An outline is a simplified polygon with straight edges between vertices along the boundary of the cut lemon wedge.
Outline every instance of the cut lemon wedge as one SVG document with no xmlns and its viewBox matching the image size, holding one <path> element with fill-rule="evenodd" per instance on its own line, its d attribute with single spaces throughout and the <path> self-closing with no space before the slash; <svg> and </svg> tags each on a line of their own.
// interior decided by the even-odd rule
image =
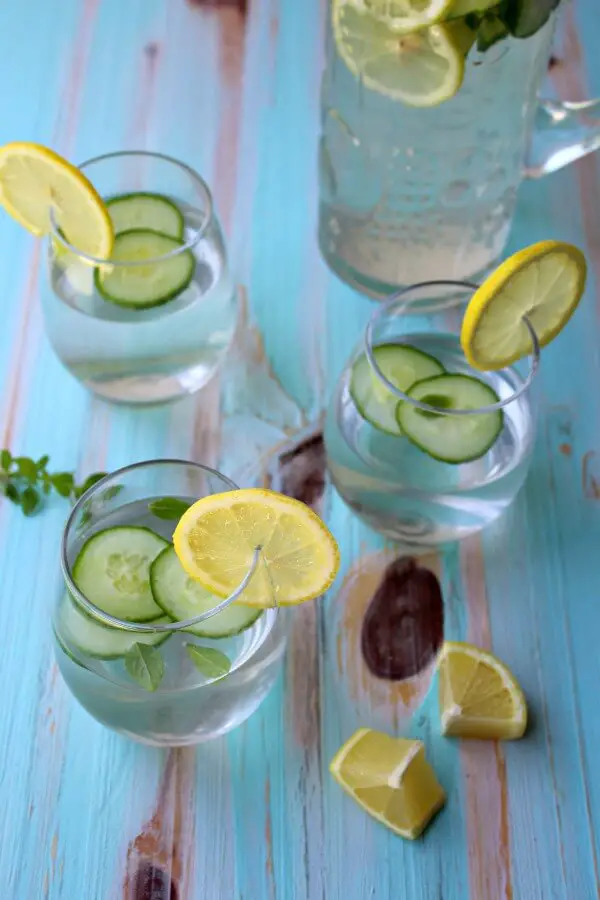
<svg viewBox="0 0 600 900">
<path fill-rule="evenodd" d="M 452 7 L 454 0 L 349 0 L 352 4 L 360 8 L 362 6 L 375 16 L 378 20 L 384 22 L 389 28 L 403 32 L 408 32 L 427 27 L 443 19 Z"/>
<path fill-rule="evenodd" d="M 447 25 L 437 25 L 418 31 L 400 33 L 379 17 L 347 0 L 334 0 L 332 11 L 334 35 L 338 52 L 352 73 L 362 81 L 367 88 L 374 90 L 414 107 L 426 107 L 438 105 L 456 94 L 463 80 L 465 54 L 474 41 L 475 33 L 461 21 Z"/>
<path fill-rule="evenodd" d="M 52 229 L 51 213 L 53 212 L 54 224 L 59 227 L 69 243 L 83 253 L 101 259 L 108 259 L 113 245 L 113 228 L 109 214 L 100 196 L 81 171 L 50 149 L 34 143 L 16 142 L 0 147 L 0 204 L 24 227 L 37 236 L 48 235 Z"/>
<path fill-rule="evenodd" d="M 341 787 L 370 815 L 404 838 L 415 839 L 421 834 L 432 817 L 445 804 L 445 794 L 425 756 L 423 743 L 416 740 L 392 738 L 385 734 L 362 727 L 343 745 L 330 763 L 330 772 Z"/>
<path fill-rule="evenodd" d="M 584 292 L 587 268 L 584 256 L 578 248 L 570 244 L 557 241 L 543 241 L 521 250 L 503 262 L 474 293 L 466 308 L 461 329 L 461 342 L 466 358 L 472 367 L 482 370 L 497 370 L 511 364 L 532 352 L 531 336 L 523 320 L 526 316 L 536 334 L 541 347 L 545 346 L 559 334 L 572 316 Z"/>
<path fill-rule="evenodd" d="M 439 696 L 442 730 L 443 734 L 468 738 L 493 739 L 518 739 L 524 734 L 527 723 L 527 708 L 524 695 L 514 676 L 504 664 L 489 652 L 467 643 L 445 642 L 440 653 L 439 662 Z"/>
<path fill-rule="evenodd" d="M 245 489 L 207 496 L 194 503 L 183 515 L 174 531 L 173 540 L 176 553 L 187 574 L 213 594 L 225 598 L 238 587 L 251 568 L 256 548 L 260 548 L 259 561 L 255 572 L 239 600 L 242 604 L 260 607 L 293 605 L 314 599 L 324 593 L 331 585 L 339 569 L 339 551 L 336 541 L 320 518 L 305 504 L 273 491 L 258 489 Z"/>
</svg>

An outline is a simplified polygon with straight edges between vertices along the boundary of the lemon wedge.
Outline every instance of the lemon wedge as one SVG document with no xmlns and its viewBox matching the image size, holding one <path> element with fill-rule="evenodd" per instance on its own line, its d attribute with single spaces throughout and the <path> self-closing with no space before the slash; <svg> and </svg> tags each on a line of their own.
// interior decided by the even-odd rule
<svg viewBox="0 0 600 900">
<path fill-rule="evenodd" d="M 434 815 L 445 804 L 445 794 L 425 756 L 423 745 L 421 741 L 390 737 L 386 734 L 362 727 L 341 747 L 331 762 L 330 771 L 336 781 L 365 811 L 402 837 L 412 840 L 420 835 Z"/>
<path fill-rule="evenodd" d="M 445 735 L 485 739 L 518 739 L 524 734 L 527 723 L 527 708 L 525 698 L 519 684 L 506 666 L 492 654 L 468 643 L 445 642 L 440 653 L 439 662 L 439 696 L 442 730 Z"/>
<path fill-rule="evenodd" d="M 217 596 L 226 597 L 238 587 L 251 568 L 256 549 L 260 547 L 258 567 L 238 602 L 248 605 L 260 607 L 293 605 L 311 600 L 323 594 L 331 585 L 339 569 L 339 551 L 336 541 L 320 518 L 305 504 L 273 491 L 258 489 L 243 489 L 207 496 L 194 503 L 182 516 L 173 535 L 174 549 L 185 571 L 206 589 Z"/>
</svg>

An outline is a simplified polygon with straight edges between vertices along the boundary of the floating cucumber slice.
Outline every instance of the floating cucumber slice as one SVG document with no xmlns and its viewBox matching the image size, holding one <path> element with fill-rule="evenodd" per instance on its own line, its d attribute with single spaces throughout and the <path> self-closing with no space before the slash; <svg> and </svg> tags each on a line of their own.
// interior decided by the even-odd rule
<svg viewBox="0 0 600 900">
<path fill-rule="evenodd" d="M 180 294 L 191 282 L 195 267 L 195 257 L 189 249 L 170 257 L 159 259 L 181 247 L 182 243 L 179 239 L 148 229 L 135 229 L 119 233 L 115 239 L 111 260 L 121 265 L 95 269 L 95 284 L 98 291 L 106 300 L 126 308 L 147 309 L 165 304 Z M 139 262 L 144 260 L 158 260 L 144 265 L 122 265 L 127 262 Z"/>
<path fill-rule="evenodd" d="M 76 585 L 88 600 L 104 611 L 118 618 L 138 622 L 150 621 L 162 615 L 163 611 L 154 601 L 150 583 L 150 565 L 155 558 L 169 543 L 146 527 L 118 526 L 97 532 L 84 544 L 73 566 L 73 577 Z"/>
<path fill-rule="evenodd" d="M 115 196 L 105 202 L 112 221 L 115 234 L 135 229 L 151 230 L 178 239 L 182 239 L 184 234 L 184 218 L 179 208 L 167 197 L 160 194 L 144 192 L 135 192 Z"/>
<path fill-rule="evenodd" d="M 81 664 L 68 649 L 69 646 L 78 649 L 83 655 L 106 660 L 123 657 L 135 642 L 157 646 L 162 643 L 170 636 L 170 632 L 159 632 L 155 633 L 127 631 L 103 625 L 81 609 L 67 592 L 60 602 L 56 624 L 55 632 L 62 649 L 77 663 Z M 169 623 L 171 620 L 166 615 L 155 620 L 156 624 Z"/>
<path fill-rule="evenodd" d="M 353 364 L 350 382 L 350 393 L 360 414 L 376 428 L 392 435 L 401 435 L 402 431 L 396 415 L 398 398 L 384 386 L 373 370 L 364 353 Z M 416 382 L 445 372 L 444 367 L 432 356 L 410 345 L 396 344 L 383 344 L 372 349 L 375 359 L 386 378 L 399 389 L 405 392 Z"/>
<path fill-rule="evenodd" d="M 156 558 L 150 567 L 150 582 L 155 601 L 173 620 L 180 621 L 191 618 L 211 609 L 220 601 L 189 577 L 181 565 L 173 547 L 168 545 Z M 246 607 L 233 603 L 225 610 L 186 630 L 202 637 L 213 638 L 220 638 L 238 634 L 253 624 L 262 613 L 260 609 Z"/>
<path fill-rule="evenodd" d="M 441 461 L 454 464 L 462 463 L 478 459 L 486 453 L 494 443 L 502 430 L 504 418 L 501 410 L 488 413 L 476 413 L 471 416 L 450 416 L 418 409 L 405 400 L 398 404 L 397 412 L 399 424 L 410 441 L 430 456 Z M 418 382 L 406 393 L 411 398 L 441 409 L 476 409 L 499 402 L 498 395 L 489 385 L 471 376 L 452 374 L 444 374 Z"/>
</svg>

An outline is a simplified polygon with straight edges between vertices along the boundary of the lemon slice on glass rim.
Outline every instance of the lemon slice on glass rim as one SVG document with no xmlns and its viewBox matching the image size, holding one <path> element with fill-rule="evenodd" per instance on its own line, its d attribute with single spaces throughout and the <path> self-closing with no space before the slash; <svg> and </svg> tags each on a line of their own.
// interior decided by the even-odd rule
<svg viewBox="0 0 600 900">
<path fill-rule="evenodd" d="M 462 22 L 435 25 L 419 30 L 402 33 L 364 7 L 360 7 L 350 0 L 334 0 L 332 10 L 333 32 L 338 52 L 352 73 L 368 88 L 413 107 L 432 107 L 448 100 L 458 92 L 464 76 L 464 58 L 475 38 L 475 32 Z"/>
<path fill-rule="evenodd" d="M 49 235 L 55 227 L 60 230 L 70 245 L 87 256 L 100 260 L 109 259 L 113 244 L 113 226 L 106 206 L 93 186 L 78 168 L 50 149 L 35 143 L 15 142 L 0 147 L 0 203 L 16 221 L 36 236 Z"/>
<path fill-rule="evenodd" d="M 273 491 L 260 489 L 241 489 L 202 497 L 182 515 L 173 535 L 174 549 L 185 571 L 208 591 L 225 598 L 236 590 L 251 569 L 259 547 L 255 571 L 237 602 L 261 608 L 299 604 L 317 598 L 330 587 L 338 571 L 340 558 L 337 543 L 321 519 L 304 503 Z"/>
<path fill-rule="evenodd" d="M 516 253 L 504 261 L 473 294 L 466 308 L 461 329 L 461 344 L 468 362 L 474 368 L 488 371 L 501 369 L 532 353 L 532 338 L 524 320 L 526 318 L 534 331 L 540 347 L 546 346 L 561 332 L 577 308 L 585 288 L 587 268 L 583 253 L 575 246 L 559 241 L 549 240 L 534 244 Z"/>
</svg>

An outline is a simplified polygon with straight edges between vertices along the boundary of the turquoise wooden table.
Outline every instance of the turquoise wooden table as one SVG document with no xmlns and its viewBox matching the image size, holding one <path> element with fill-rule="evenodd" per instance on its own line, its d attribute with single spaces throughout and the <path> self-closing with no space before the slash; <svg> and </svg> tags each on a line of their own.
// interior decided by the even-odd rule
<svg viewBox="0 0 600 900">
<path fill-rule="evenodd" d="M 315 237 L 315 157 L 324 6 L 317 0 L 255 0 L 237 3 L 175 0 L 24 0 L 0 5 L 0 142 L 24 138 L 49 144 L 76 161 L 121 147 L 162 150 L 191 164 L 212 183 L 239 280 L 248 290 L 248 327 L 229 375 L 192 400 L 156 410 L 131 412 L 95 401 L 59 367 L 44 336 L 38 300 L 40 247 L 5 216 L 0 216 L 0 274 L 3 296 L 0 361 L 2 445 L 29 455 L 50 454 L 54 467 L 86 473 L 156 456 L 182 456 L 214 464 L 244 485 L 265 479 L 318 502 L 341 544 L 344 562 L 339 581 L 328 597 L 297 612 L 283 678 L 261 710 L 235 734 L 199 749 L 160 752 L 128 742 L 97 725 L 68 695 L 51 656 L 49 614 L 59 582 L 58 543 L 67 508 L 59 499 L 29 520 L 5 500 L 0 504 L 1 642 L 0 783 L 0 896 L 16 900 L 461 900 L 590 900 L 598 896 L 600 841 L 600 602 L 600 423 L 597 385 L 600 378 L 600 159 L 591 158 L 522 190 L 511 249 L 551 236 L 582 246 L 591 264 L 587 295 L 570 328 L 544 356 L 539 397 L 541 416 L 535 461 L 526 489 L 506 518 L 485 534 L 430 560 L 444 585 L 446 635 L 489 645 L 513 667 L 530 699 L 532 726 L 524 741 L 508 745 L 452 742 L 439 737 L 424 695 L 431 673 L 396 687 L 369 678 L 356 651 L 361 616 L 390 554 L 318 481 L 323 467 L 318 440 L 269 452 L 318 419 L 328 393 L 371 308 L 328 273 L 319 258 Z M 448 795 L 448 804 L 421 841 L 409 844 L 394 836 L 353 805 L 327 774 L 328 762 L 343 740 L 366 721 L 390 732 L 420 734 Z M 600 90 L 600 21 L 595 0 L 579 0 L 567 9 L 551 75 L 555 91 L 574 100 Z M 238 453 L 241 432 L 252 442 L 252 452 Z"/>
</svg>

